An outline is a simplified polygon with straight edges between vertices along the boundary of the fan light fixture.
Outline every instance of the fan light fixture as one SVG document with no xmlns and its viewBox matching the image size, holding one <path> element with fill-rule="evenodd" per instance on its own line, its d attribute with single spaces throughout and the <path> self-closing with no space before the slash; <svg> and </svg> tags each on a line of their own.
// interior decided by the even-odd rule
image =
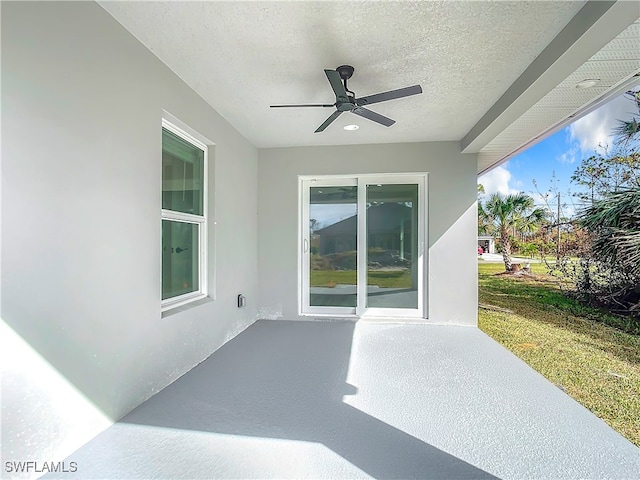
<svg viewBox="0 0 640 480">
<path fill-rule="evenodd" d="M 579 82 L 575 85 L 575 88 L 580 89 L 590 88 L 596 85 L 600 82 L 600 79 L 586 79 Z"/>
<path fill-rule="evenodd" d="M 344 130 L 350 131 L 354 131 L 360 128 L 359 127 L 359 126 L 354 124 L 350 124 L 343 127 Z"/>
</svg>

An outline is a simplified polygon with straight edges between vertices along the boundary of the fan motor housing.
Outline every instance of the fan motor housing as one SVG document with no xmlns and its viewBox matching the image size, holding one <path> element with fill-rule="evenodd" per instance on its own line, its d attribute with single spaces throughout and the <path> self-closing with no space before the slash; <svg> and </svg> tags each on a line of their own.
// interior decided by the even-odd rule
<svg viewBox="0 0 640 480">
<path fill-rule="evenodd" d="M 341 103 L 337 103 L 336 106 L 337 110 L 342 112 L 349 111 L 353 110 L 356 107 L 355 102 L 343 102 Z M 351 99 L 354 97 L 348 97 Z"/>
<path fill-rule="evenodd" d="M 349 65 L 343 65 L 336 68 L 336 70 L 344 81 L 350 78 L 351 78 L 354 72 L 354 67 L 353 67 Z"/>
</svg>

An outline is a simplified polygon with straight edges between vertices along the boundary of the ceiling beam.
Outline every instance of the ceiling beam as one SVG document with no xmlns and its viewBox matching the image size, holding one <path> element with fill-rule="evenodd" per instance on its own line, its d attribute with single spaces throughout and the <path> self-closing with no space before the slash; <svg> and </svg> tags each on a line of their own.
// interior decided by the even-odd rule
<svg viewBox="0 0 640 480">
<path fill-rule="evenodd" d="M 614 38 L 640 17 L 640 3 L 633 1 L 596 1 L 590 0 L 584 6 L 477 123 L 461 141 L 461 149 L 463 153 L 477 153 L 500 133 Z"/>
</svg>

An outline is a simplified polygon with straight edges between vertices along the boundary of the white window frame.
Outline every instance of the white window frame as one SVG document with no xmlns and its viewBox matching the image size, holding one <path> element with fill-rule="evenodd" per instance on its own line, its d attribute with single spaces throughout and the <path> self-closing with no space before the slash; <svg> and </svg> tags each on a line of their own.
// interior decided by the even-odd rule
<svg viewBox="0 0 640 480">
<path fill-rule="evenodd" d="M 208 187 L 209 149 L 207 145 L 176 125 L 163 118 L 162 123 L 162 128 L 168 130 L 204 152 L 203 179 L 203 215 L 197 215 L 165 209 L 161 209 L 161 220 L 194 224 L 198 226 L 198 232 L 199 262 L 198 267 L 199 289 L 195 291 L 166 299 L 161 301 L 161 311 L 163 312 L 208 297 L 208 291 Z"/>
</svg>

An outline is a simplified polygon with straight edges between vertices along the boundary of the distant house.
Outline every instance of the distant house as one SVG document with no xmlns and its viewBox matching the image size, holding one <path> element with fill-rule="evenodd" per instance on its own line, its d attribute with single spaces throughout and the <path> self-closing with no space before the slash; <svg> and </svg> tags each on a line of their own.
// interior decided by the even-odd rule
<svg viewBox="0 0 640 480">
<path fill-rule="evenodd" d="M 484 253 L 495 253 L 495 240 L 493 236 L 485 235 L 478 235 L 478 246 L 482 248 Z"/>
<path fill-rule="evenodd" d="M 401 203 L 384 203 L 371 206 L 367 209 L 367 230 L 369 234 L 368 248 L 380 248 L 387 251 L 398 251 L 400 258 L 411 259 L 411 237 L 417 233 L 411 227 L 417 223 L 413 221 L 412 216 L 416 210 Z M 324 255 L 356 250 L 357 215 L 355 215 L 318 230 L 314 232 L 319 238 L 319 254 Z"/>
</svg>

